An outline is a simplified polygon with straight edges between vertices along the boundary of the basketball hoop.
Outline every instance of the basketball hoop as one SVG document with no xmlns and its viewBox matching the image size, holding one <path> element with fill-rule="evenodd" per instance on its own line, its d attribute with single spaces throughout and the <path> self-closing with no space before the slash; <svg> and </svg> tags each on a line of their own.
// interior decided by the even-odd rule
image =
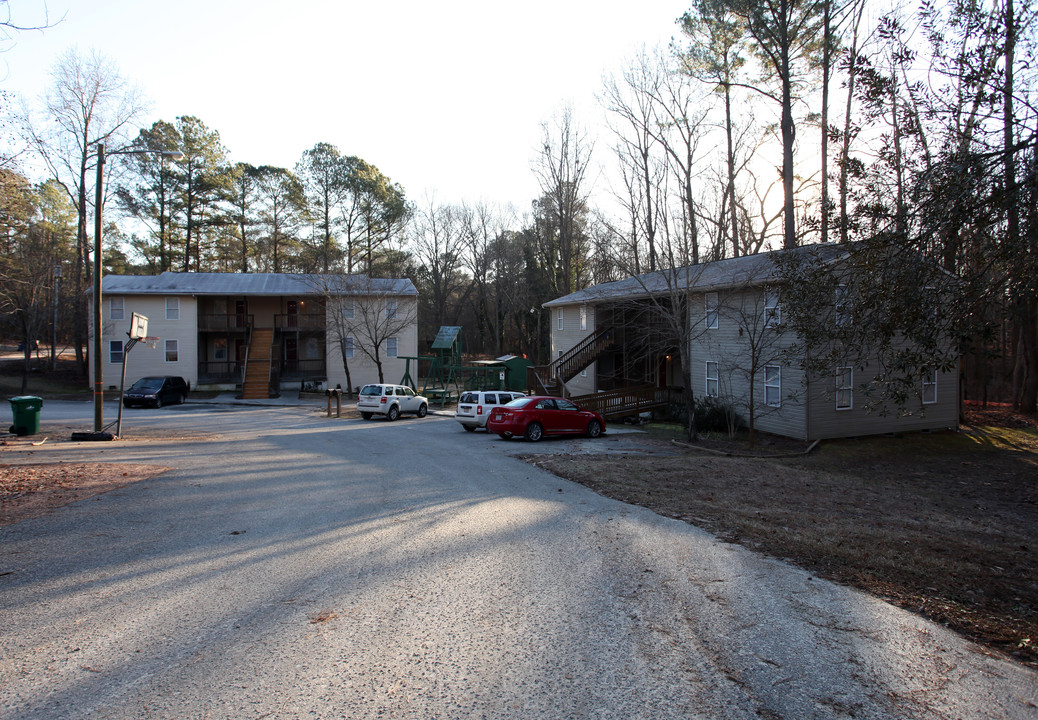
<svg viewBox="0 0 1038 720">
<path fill-rule="evenodd" d="M 144 337 L 138 338 L 138 341 L 147 345 L 151 349 L 155 349 L 158 345 L 161 338 L 152 336 L 146 336 Z"/>
<path fill-rule="evenodd" d="M 131 340 L 146 340 L 148 325 L 148 318 L 133 311 L 131 321 L 131 326 L 128 335 Z"/>
</svg>

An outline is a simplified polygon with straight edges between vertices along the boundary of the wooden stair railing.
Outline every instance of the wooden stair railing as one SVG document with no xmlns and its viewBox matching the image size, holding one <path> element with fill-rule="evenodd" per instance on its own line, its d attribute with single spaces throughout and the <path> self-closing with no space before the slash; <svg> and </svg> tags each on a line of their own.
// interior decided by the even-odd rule
<svg viewBox="0 0 1038 720">
<path fill-rule="evenodd" d="M 270 386 L 272 347 L 274 331 L 272 328 L 258 328 L 253 330 L 249 346 L 242 393 L 242 399 L 265 399 L 270 397 Z"/>
<path fill-rule="evenodd" d="M 657 388 L 652 385 L 644 384 L 603 392 L 573 397 L 569 399 L 586 409 L 597 411 L 608 419 L 616 419 L 635 415 L 652 410 L 666 407 L 670 400 L 670 392 L 665 388 Z"/>
</svg>

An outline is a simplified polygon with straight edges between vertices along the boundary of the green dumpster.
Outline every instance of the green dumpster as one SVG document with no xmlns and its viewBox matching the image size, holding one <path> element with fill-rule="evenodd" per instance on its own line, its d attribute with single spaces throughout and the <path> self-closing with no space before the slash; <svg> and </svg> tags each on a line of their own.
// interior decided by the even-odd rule
<svg viewBox="0 0 1038 720">
<path fill-rule="evenodd" d="M 20 436 L 38 434 L 40 426 L 40 412 L 43 403 L 42 398 L 34 396 L 19 396 L 10 398 L 14 422 L 9 431 Z"/>
</svg>

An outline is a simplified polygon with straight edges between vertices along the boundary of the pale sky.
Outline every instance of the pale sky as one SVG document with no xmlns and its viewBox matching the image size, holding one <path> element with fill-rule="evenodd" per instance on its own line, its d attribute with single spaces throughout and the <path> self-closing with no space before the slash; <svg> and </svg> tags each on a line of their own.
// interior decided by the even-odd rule
<svg viewBox="0 0 1038 720">
<path fill-rule="evenodd" d="M 293 167 L 305 150 L 322 141 L 336 145 L 343 154 L 359 156 L 402 185 L 410 198 L 418 203 L 433 194 L 438 202 L 485 201 L 526 209 L 539 192 L 532 169 L 543 124 L 567 103 L 574 105 L 577 120 L 593 127 L 602 115 L 594 99 L 606 74 L 617 73 L 639 50 L 664 45 L 678 32 L 674 22 L 687 6 L 676 0 L 582 2 L 577 0 L 394 2 L 335 2 L 331 0 L 47 0 L 51 21 L 65 15 L 64 22 L 43 32 L 19 33 L 0 55 L 0 89 L 35 98 L 43 92 L 56 59 L 71 46 L 85 54 L 94 48 L 113 60 L 125 76 L 140 85 L 154 107 L 146 122 L 192 114 L 219 132 L 234 161 Z M 44 0 L 9 0 L 14 22 L 35 21 Z"/>
</svg>

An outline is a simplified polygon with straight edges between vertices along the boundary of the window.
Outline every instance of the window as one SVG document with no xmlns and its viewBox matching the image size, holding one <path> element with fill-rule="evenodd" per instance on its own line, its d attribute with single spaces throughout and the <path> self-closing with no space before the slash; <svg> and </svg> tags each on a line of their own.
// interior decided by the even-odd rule
<svg viewBox="0 0 1038 720">
<path fill-rule="evenodd" d="M 587 329 L 587 317 L 588 313 L 586 305 L 581 305 L 579 314 L 580 330 L 585 332 Z"/>
<path fill-rule="evenodd" d="M 850 322 L 850 316 L 846 307 L 848 291 L 846 285 L 839 285 L 835 288 L 834 311 L 835 324 L 838 326 L 844 326 Z"/>
<path fill-rule="evenodd" d="M 178 297 L 166 298 L 165 304 L 166 306 L 166 320 L 180 320 L 180 302 Z"/>
<path fill-rule="evenodd" d="M 179 358 L 179 345 L 178 340 L 171 340 L 167 339 L 165 342 L 165 362 L 178 362 Z"/>
<path fill-rule="evenodd" d="M 119 340 L 110 341 L 110 363 L 115 364 L 122 364 L 124 357 L 123 341 Z"/>
<path fill-rule="evenodd" d="M 927 368 L 924 372 L 922 380 L 922 404 L 935 404 L 937 401 L 937 370 Z"/>
<path fill-rule="evenodd" d="M 707 329 L 714 329 L 718 328 L 718 294 L 715 292 L 705 293 L 705 321 Z"/>
<path fill-rule="evenodd" d="M 767 290 L 765 293 L 765 317 L 766 327 L 775 327 L 781 323 L 781 308 L 779 304 L 779 295 L 777 290 Z"/>
<path fill-rule="evenodd" d="M 387 357 L 397 357 L 398 350 L 398 346 L 397 337 L 389 337 L 386 341 L 386 351 Z"/>
<path fill-rule="evenodd" d="M 227 359 L 227 355 L 228 343 L 227 338 L 218 338 L 214 340 L 214 360 L 219 361 L 223 361 Z"/>
<path fill-rule="evenodd" d="M 398 304 L 398 300 L 395 298 L 386 298 L 386 319 L 393 319 L 397 317 Z"/>
<path fill-rule="evenodd" d="M 705 394 L 709 397 L 719 397 L 719 391 L 718 363 L 713 361 L 706 361 L 706 381 Z"/>
<path fill-rule="evenodd" d="M 120 297 L 112 297 L 109 299 L 110 307 L 110 320 L 125 320 L 124 298 Z"/>
<path fill-rule="evenodd" d="M 557 311 L 557 330 L 564 330 L 564 309 L 560 307 Z"/>
<path fill-rule="evenodd" d="M 836 410 L 843 410 L 852 409 L 853 405 L 853 369 L 850 367 L 838 367 L 836 374 Z"/>
<path fill-rule="evenodd" d="M 341 309 L 342 307 L 342 317 L 345 319 L 353 319 L 355 315 L 354 299 L 350 298 L 348 299 L 342 300 Z"/>
<path fill-rule="evenodd" d="M 781 407 L 781 366 L 765 366 L 764 371 L 765 405 L 772 407 Z"/>
<path fill-rule="evenodd" d="M 344 339 L 342 348 L 344 357 L 347 359 L 352 359 L 354 356 L 354 339 L 352 336 L 348 336 Z"/>
</svg>

